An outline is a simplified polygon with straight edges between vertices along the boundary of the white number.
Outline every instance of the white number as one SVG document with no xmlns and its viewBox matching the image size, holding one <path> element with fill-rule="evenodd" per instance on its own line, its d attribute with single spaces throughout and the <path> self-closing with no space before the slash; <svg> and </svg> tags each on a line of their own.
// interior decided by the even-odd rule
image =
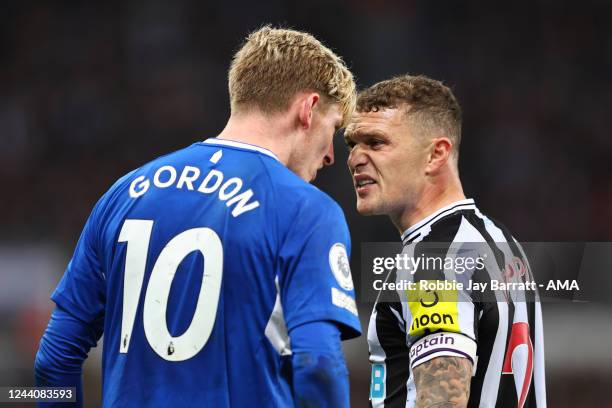
<svg viewBox="0 0 612 408">
<path fill-rule="evenodd" d="M 125 220 L 119 236 L 119 242 L 128 242 L 126 254 L 124 281 L 122 325 L 120 347 L 120 353 L 127 353 L 130 342 L 130 337 L 132 332 L 139 298 L 142 286 L 145 270 L 150 237 L 153 225 L 153 221 L 149 220 Z"/>
<path fill-rule="evenodd" d="M 210 336 L 215 322 L 223 271 L 223 250 L 221 241 L 217 234 L 209 228 L 195 228 L 184 231 L 173 238 L 163 249 L 153 267 L 144 300 L 143 321 L 146 338 L 153 349 L 159 356 L 168 361 L 182 361 L 193 357 L 203 348 Z M 149 243 L 153 225 L 152 220 L 126 220 L 120 233 L 119 242 L 128 242 L 127 248 L 124 281 L 124 294 L 120 348 L 119 353 L 127 353 L 145 272 Z M 173 279 L 178 267 L 185 257 L 194 251 L 200 251 L 204 259 L 204 274 L 195 311 L 190 325 L 182 335 L 174 337 L 169 333 L 166 318 L 167 305 Z"/>
</svg>

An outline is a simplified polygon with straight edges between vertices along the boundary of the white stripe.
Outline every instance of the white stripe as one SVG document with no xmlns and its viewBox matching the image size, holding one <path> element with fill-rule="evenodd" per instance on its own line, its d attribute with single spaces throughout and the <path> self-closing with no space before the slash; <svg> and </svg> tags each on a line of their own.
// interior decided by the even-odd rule
<svg viewBox="0 0 612 408">
<path fill-rule="evenodd" d="M 395 316 L 396 317 L 401 330 L 405 335 L 406 333 L 406 326 L 405 322 L 403 318 L 394 308 L 389 306 L 389 308 L 391 311 Z"/>
<path fill-rule="evenodd" d="M 416 403 L 416 388 L 412 368 L 410 365 L 409 370 L 409 376 L 408 380 L 406 384 L 407 388 L 407 399 L 405 407 L 408 408 L 414 408 L 414 407 Z"/>
<path fill-rule="evenodd" d="M 278 277 L 276 277 L 275 282 L 277 290 L 277 295 L 274 307 L 271 314 L 265 329 L 265 335 L 278 353 L 282 356 L 291 355 L 292 353 L 290 344 L 290 340 L 285 322 L 283 311 L 280 299 Z"/>
<path fill-rule="evenodd" d="M 508 304 L 505 302 L 497 302 L 498 312 L 499 317 L 498 324 L 498 328 L 492 350 L 487 370 L 484 378 L 480 400 L 480 407 L 495 407 L 499 390 L 499 386 L 505 353 L 506 341 L 508 333 L 508 315 L 509 311 Z"/>
<path fill-rule="evenodd" d="M 215 145 L 235 147 L 237 148 L 254 151 L 264 154 L 273 158 L 280 161 L 274 153 L 267 149 L 258 146 L 236 141 L 226 139 L 210 138 L 203 141 L 203 143 Z"/>
<path fill-rule="evenodd" d="M 535 297 L 535 325 L 534 354 L 533 360 L 534 366 L 533 372 L 536 401 L 536 406 L 539 408 L 546 408 L 546 396 L 545 373 L 545 359 L 542 312 L 539 294 L 536 290 Z M 526 261 L 528 271 L 530 271 L 529 279 L 533 279 L 531 272 L 531 267 L 527 257 L 522 247 L 514 237 L 512 238 L 520 250 L 522 258 Z"/>
<path fill-rule="evenodd" d="M 489 363 L 485 375 L 482 388 L 480 403 L 480 407 L 495 407 L 497 400 L 505 351 L 508 334 L 509 306 L 505 299 L 498 299 L 497 305 L 498 311 L 498 328 L 491 353 Z M 486 231 L 489 233 L 495 242 L 500 243 L 507 242 L 501 230 L 493 224 L 493 222 L 485 216 L 478 210 L 476 210 L 476 215 L 483 220 Z M 493 255 L 487 267 L 489 274 L 492 272 L 497 276 L 489 276 L 493 279 L 501 279 L 502 274 Z M 502 248 L 505 257 L 508 256 Z M 502 295 L 496 294 L 496 298 Z"/>
<path fill-rule="evenodd" d="M 546 397 L 545 374 L 545 368 L 544 345 L 542 317 L 541 305 L 539 302 L 535 304 L 535 329 L 534 362 L 534 381 L 536 401 L 536 406 L 539 408 L 546 408 Z"/>
<path fill-rule="evenodd" d="M 377 334 L 376 323 L 377 313 L 375 305 L 370 318 L 368 329 L 368 342 L 370 357 L 370 362 L 374 364 L 381 364 L 385 363 L 386 355 L 379 341 Z"/>
</svg>

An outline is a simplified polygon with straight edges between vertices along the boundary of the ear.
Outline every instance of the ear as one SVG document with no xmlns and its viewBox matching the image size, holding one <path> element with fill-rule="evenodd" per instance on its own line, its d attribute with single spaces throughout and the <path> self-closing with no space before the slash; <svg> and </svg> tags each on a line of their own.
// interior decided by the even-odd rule
<svg viewBox="0 0 612 408">
<path fill-rule="evenodd" d="M 315 106 L 319 103 L 320 99 L 320 95 L 315 92 L 309 93 L 303 95 L 300 99 L 298 115 L 299 125 L 304 129 L 308 129 L 312 126 L 313 113 Z"/>
<path fill-rule="evenodd" d="M 450 159 L 452 153 L 452 149 L 453 145 L 450 139 L 446 137 L 441 137 L 432 139 L 428 160 L 425 170 L 427 174 L 434 174 L 438 172 Z"/>
</svg>

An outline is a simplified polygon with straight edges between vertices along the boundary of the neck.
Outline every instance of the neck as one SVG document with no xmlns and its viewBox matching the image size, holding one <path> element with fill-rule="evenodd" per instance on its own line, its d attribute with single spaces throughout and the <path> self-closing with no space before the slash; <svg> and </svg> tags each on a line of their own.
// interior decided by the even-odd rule
<svg viewBox="0 0 612 408">
<path fill-rule="evenodd" d="M 271 115 L 265 115 L 257 111 L 251 111 L 243 113 L 231 115 L 225 127 L 216 138 L 231 140 L 255 145 L 264 148 L 273 152 L 284 165 L 287 165 L 292 147 L 291 143 L 292 139 L 290 136 L 291 130 L 287 123 L 281 116 Z"/>
<path fill-rule="evenodd" d="M 403 212 L 396 217 L 392 218 L 392 222 L 401 234 L 407 229 L 438 210 L 454 202 L 462 200 L 466 198 L 463 191 L 459 177 L 451 174 L 447 182 L 427 185 L 420 194 L 414 205 L 409 207 L 405 208 Z"/>
</svg>

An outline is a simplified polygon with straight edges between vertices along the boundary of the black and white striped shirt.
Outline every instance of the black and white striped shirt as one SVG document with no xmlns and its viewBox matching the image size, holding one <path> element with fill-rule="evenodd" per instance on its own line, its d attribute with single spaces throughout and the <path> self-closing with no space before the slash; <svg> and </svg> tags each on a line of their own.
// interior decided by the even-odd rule
<svg viewBox="0 0 612 408">
<path fill-rule="evenodd" d="M 438 356 L 458 356 L 470 359 L 474 367 L 468 407 L 545 407 L 544 353 L 541 309 L 537 291 L 465 290 L 393 291 L 390 299 L 382 300 L 380 294 L 371 315 L 368 331 L 368 341 L 372 371 L 370 399 L 372 407 L 414 407 L 416 402 L 413 368 Z M 504 227 L 483 215 L 475 205 L 472 199 L 456 202 L 441 209 L 408 229 L 402 236 L 404 246 L 403 253 L 415 259 L 441 255 L 446 259 L 456 260 L 468 253 L 480 257 L 482 264 L 460 273 L 446 266 L 431 270 L 420 267 L 411 271 L 396 269 L 387 276 L 388 281 L 410 280 L 416 283 L 423 281 L 460 281 L 468 287 L 469 281 L 489 284 L 493 281 L 512 282 L 533 282 L 528 261 L 520 245 Z"/>
</svg>

